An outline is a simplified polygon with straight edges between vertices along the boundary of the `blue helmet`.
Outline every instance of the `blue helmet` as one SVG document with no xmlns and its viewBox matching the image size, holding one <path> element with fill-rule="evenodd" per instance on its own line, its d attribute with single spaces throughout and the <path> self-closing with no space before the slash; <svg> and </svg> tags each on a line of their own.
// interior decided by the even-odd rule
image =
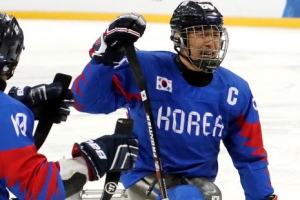
<svg viewBox="0 0 300 200">
<path fill-rule="evenodd" d="M 223 16 L 212 3 L 208 2 L 202 2 L 195 0 L 186 0 L 188 1 L 181 2 L 174 12 L 170 21 L 171 31 L 171 39 L 174 44 L 174 49 L 182 56 L 188 59 L 190 63 L 201 69 L 205 72 L 212 72 L 217 69 L 223 60 L 226 54 L 229 40 L 226 28 L 223 27 Z M 209 58 L 206 56 L 196 58 L 191 56 L 190 52 L 191 48 L 189 47 L 188 40 L 189 40 L 188 35 L 189 33 L 210 30 L 218 33 L 220 37 L 216 39 L 220 44 L 217 50 L 215 50 L 215 58 Z M 186 48 L 188 53 L 184 55 L 180 52 L 179 48 Z"/>
<path fill-rule="evenodd" d="M 24 44 L 24 39 L 23 32 L 18 23 L 15 17 L 0 12 L 0 73 L 2 74 L 6 74 L 8 77 L 8 79 L 12 77 L 15 69 L 19 61 L 20 55 L 24 47 L 23 42 Z"/>
</svg>

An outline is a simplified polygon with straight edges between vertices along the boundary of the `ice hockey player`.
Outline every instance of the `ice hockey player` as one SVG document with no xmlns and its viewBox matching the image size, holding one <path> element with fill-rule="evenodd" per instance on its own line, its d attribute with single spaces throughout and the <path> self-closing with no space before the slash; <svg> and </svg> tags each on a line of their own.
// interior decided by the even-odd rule
<svg viewBox="0 0 300 200">
<path fill-rule="evenodd" d="M 49 85 L 44 84 L 33 87 L 26 87 L 23 89 L 14 87 L 10 90 L 9 95 L 5 94 L 6 81 L 12 77 L 20 58 L 21 53 L 24 48 L 24 35 L 15 17 L 8 15 L 4 13 L 0 13 L 0 119 L 0 199 L 5 200 L 9 199 L 9 194 L 8 189 L 12 193 L 19 199 L 32 199 L 37 200 L 60 199 L 64 199 L 80 191 L 87 180 L 92 181 L 100 179 L 108 170 L 121 171 L 132 169 L 136 158 L 137 150 L 137 141 L 133 136 L 109 135 L 103 136 L 94 140 L 90 140 L 80 143 L 75 143 L 72 150 L 72 158 L 68 159 L 62 159 L 56 162 L 49 162 L 45 156 L 37 152 L 33 138 L 34 120 L 49 114 L 54 123 L 59 123 L 66 120 L 69 113 L 69 109 L 68 105 L 63 105 L 51 113 L 39 113 L 45 109 L 34 109 L 42 106 L 61 95 L 66 98 L 63 100 L 70 100 L 71 91 L 67 91 L 66 94 L 62 94 L 62 86 L 58 83 L 54 83 Z M 118 161 L 128 161 L 122 166 Z M 122 151 L 117 151 L 117 149 L 122 146 Z"/>
<path fill-rule="evenodd" d="M 267 153 L 263 146 L 261 127 L 257 107 L 248 83 L 242 78 L 220 65 L 224 59 L 228 46 L 228 34 L 223 24 L 223 16 L 212 3 L 189 0 L 183 2 L 176 8 L 170 21 L 171 31 L 171 37 L 176 53 L 163 51 L 136 51 L 144 75 L 150 98 L 155 126 L 168 193 L 169 199 L 178 200 L 218 200 L 222 199 L 221 191 L 214 182 L 218 171 L 218 157 L 221 139 L 225 145 L 240 176 L 241 184 L 244 190 L 246 200 L 271 200 L 278 199 L 271 184 L 268 168 Z M 128 111 L 128 116 L 136 122 L 133 131 L 139 142 L 139 152 L 135 168 L 131 171 L 122 175 L 121 180 L 127 191 L 130 199 L 138 200 L 151 199 L 161 199 L 156 178 L 152 151 L 145 114 L 139 90 L 122 47 L 135 42 L 142 36 L 145 30 L 146 24 L 142 16 L 132 13 L 121 15 L 113 21 L 95 43 L 89 52 L 92 59 L 73 83 L 72 89 L 75 95 L 75 106 L 78 111 L 90 113 L 110 113 L 125 106 Z M 154 190 L 150 187 L 155 184 Z"/>
</svg>

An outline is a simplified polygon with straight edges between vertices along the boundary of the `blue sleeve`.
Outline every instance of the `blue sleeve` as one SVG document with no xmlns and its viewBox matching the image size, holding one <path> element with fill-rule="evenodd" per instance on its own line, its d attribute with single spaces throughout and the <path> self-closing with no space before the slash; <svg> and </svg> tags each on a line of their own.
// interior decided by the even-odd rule
<svg viewBox="0 0 300 200">
<path fill-rule="evenodd" d="M 7 104 L 4 106 L 6 107 L 0 106 L 1 115 L 0 126 L 0 164 L 1 162 L 0 171 L 0 188 L 8 188 L 18 199 L 65 199 L 65 193 L 63 184 L 56 163 L 48 162 L 45 156 L 37 153 L 35 146 L 33 137 L 34 117 L 29 109 L 19 103 Z M 2 189 L 0 197 L 5 195 Z"/>
<path fill-rule="evenodd" d="M 120 65 L 114 67 L 108 66 L 101 64 L 96 64 L 92 59 L 86 66 L 81 74 L 77 77 L 73 83 L 72 88 L 73 93 L 75 94 L 74 98 L 75 102 L 75 107 L 78 111 L 96 114 L 99 113 L 103 113 L 107 114 L 112 112 L 122 107 L 126 106 L 127 103 L 131 101 L 132 91 L 132 87 L 134 87 L 135 82 L 130 69 L 126 57 L 120 63 Z"/>
<path fill-rule="evenodd" d="M 263 144 L 261 127 L 258 114 L 257 107 L 251 92 L 250 91 L 248 95 L 243 102 L 246 102 L 237 120 L 232 124 L 228 134 L 223 140 L 224 144 L 228 151 L 233 161 L 235 167 L 238 171 L 240 176 L 240 180 L 246 196 L 246 200 L 269 200 L 269 197 L 274 191 L 272 187 L 268 170 L 267 152 L 264 148 Z"/>
</svg>

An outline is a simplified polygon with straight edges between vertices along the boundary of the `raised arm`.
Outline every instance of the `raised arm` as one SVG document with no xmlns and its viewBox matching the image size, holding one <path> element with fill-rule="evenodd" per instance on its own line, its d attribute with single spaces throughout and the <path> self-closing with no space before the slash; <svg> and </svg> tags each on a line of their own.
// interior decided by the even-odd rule
<svg viewBox="0 0 300 200">
<path fill-rule="evenodd" d="M 126 82 L 135 82 L 133 78 L 126 59 L 125 54 L 124 46 L 129 43 L 131 44 L 138 40 L 143 35 L 145 28 L 145 20 L 139 15 L 132 13 L 122 15 L 114 20 L 104 32 L 98 38 L 89 52 L 89 54 L 92 59 L 87 65 L 79 76 L 75 80 L 73 84 L 72 89 L 75 95 L 75 108 L 80 111 L 91 113 L 109 113 L 119 108 L 123 107 L 128 100 L 127 89 L 125 84 L 124 86 L 124 79 L 128 80 L 130 76 L 132 80 Z"/>
</svg>

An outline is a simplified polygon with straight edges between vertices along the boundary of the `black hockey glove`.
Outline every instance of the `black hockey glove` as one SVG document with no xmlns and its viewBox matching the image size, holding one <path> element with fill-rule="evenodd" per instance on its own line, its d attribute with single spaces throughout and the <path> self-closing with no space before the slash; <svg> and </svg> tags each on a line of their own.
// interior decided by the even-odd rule
<svg viewBox="0 0 300 200">
<path fill-rule="evenodd" d="M 48 84 L 43 84 L 32 87 L 27 86 L 23 88 L 15 87 L 11 88 L 8 94 L 12 97 L 18 100 L 30 108 L 34 115 L 36 120 L 45 119 L 51 119 L 55 123 L 59 123 L 67 120 L 67 116 L 71 113 L 69 107 L 74 105 L 73 98 L 74 94 L 70 90 L 63 92 L 61 83 L 57 82 L 46 85 Z M 60 98 L 59 104 L 53 102 L 58 98 Z"/>
<path fill-rule="evenodd" d="M 75 157 L 82 156 L 85 160 L 89 169 L 89 180 L 92 181 L 100 179 L 106 172 L 118 172 L 131 170 L 134 166 L 137 157 L 138 149 L 138 142 L 133 135 L 120 135 L 116 134 L 114 135 L 106 135 L 94 140 L 89 140 L 80 144 L 76 143 L 74 144 L 72 152 L 72 156 Z"/>
<path fill-rule="evenodd" d="M 116 18 L 109 26 L 105 31 L 97 40 L 94 44 L 92 48 L 89 52 L 91 58 L 98 64 L 102 63 L 109 66 L 113 66 L 118 64 L 125 54 L 125 51 L 123 47 L 129 44 L 133 44 L 135 42 L 142 36 L 146 28 L 146 22 L 144 18 L 140 15 L 133 13 L 127 13 L 129 14 L 124 14 Z"/>
</svg>

